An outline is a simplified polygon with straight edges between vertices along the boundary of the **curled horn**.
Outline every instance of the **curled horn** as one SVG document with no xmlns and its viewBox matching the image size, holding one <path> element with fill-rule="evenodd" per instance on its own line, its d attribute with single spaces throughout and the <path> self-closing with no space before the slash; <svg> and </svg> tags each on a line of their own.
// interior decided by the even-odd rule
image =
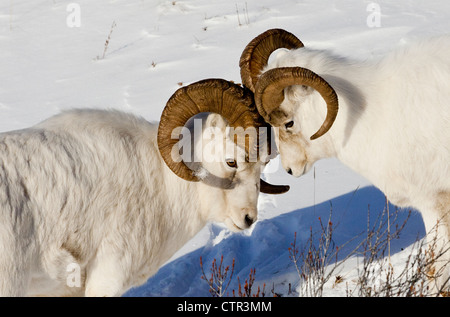
<svg viewBox="0 0 450 317">
<path fill-rule="evenodd" d="M 326 102 L 327 106 L 327 115 L 325 120 L 319 130 L 309 139 L 313 140 L 323 135 L 330 129 L 333 124 L 338 112 L 338 98 L 336 93 L 332 87 L 320 76 L 308 69 L 297 67 L 284 67 L 270 70 L 261 75 L 256 85 L 255 100 L 256 105 L 260 114 L 268 121 L 270 113 L 280 106 L 284 99 L 284 88 L 294 85 L 303 85 L 311 87 L 320 93 L 322 97 Z"/>
<path fill-rule="evenodd" d="M 258 115 L 252 112 L 250 108 L 253 104 L 253 99 L 251 93 L 232 83 L 221 79 L 209 79 L 200 81 L 179 89 L 174 93 L 168 101 L 162 113 L 157 138 L 159 150 L 165 162 L 168 166 L 175 174 L 184 179 L 190 181 L 198 181 L 200 180 L 186 164 L 181 159 L 176 146 L 178 140 L 172 136 L 172 132 L 179 127 L 183 127 L 190 118 L 202 112 L 212 112 L 220 114 L 229 122 L 230 126 L 237 127 L 239 126 L 245 128 L 257 125 Z"/>
<path fill-rule="evenodd" d="M 188 181 L 200 181 L 193 171 L 182 161 L 177 145 L 178 139 L 173 137 L 173 131 L 180 127 L 183 127 L 190 118 L 202 112 L 212 112 L 220 114 L 227 120 L 229 125 L 234 128 L 241 127 L 245 129 L 249 127 L 260 127 L 265 124 L 263 119 L 258 113 L 254 104 L 253 95 L 250 91 L 237 85 L 222 79 L 209 79 L 200 81 L 179 89 L 174 93 L 168 101 L 162 113 L 158 130 L 157 141 L 159 150 L 162 157 L 167 166 L 178 176 Z M 280 193 L 282 188 L 274 185 L 266 184 L 262 187 L 262 192 L 271 193 Z M 257 140 L 249 136 L 249 141 L 246 145 L 246 152 L 252 151 L 258 147 Z"/>
<path fill-rule="evenodd" d="M 268 63 L 271 53 L 280 48 L 293 49 L 303 47 L 303 43 L 294 35 L 282 29 L 270 29 L 253 39 L 246 47 L 241 55 L 239 64 L 240 68 L 241 78 L 244 86 L 245 86 L 255 93 L 255 87 L 258 77 L 263 69 Z"/>
<path fill-rule="evenodd" d="M 323 135 L 330 129 L 336 118 L 338 110 L 338 100 L 337 95 L 333 88 L 321 77 L 310 70 L 301 67 L 281 68 L 270 70 L 261 75 L 261 71 L 267 65 L 270 54 L 278 48 L 294 49 L 304 47 L 303 43 L 294 35 L 282 29 L 271 29 L 261 34 L 251 41 L 244 50 L 240 58 L 241 77 L 244 85 L 251 89 L 255 94 L 255 102 L 259 112 L 268 123 L 270 113 L 279 107 L 284 98 L 284 88 L 293 85 L 301 85 L 310 86 L 321 94 L 327 104 L 327 115 L 325 121 L 316 133 L 311 136 L 311 140 L 316 139 Z"/>
</svg>

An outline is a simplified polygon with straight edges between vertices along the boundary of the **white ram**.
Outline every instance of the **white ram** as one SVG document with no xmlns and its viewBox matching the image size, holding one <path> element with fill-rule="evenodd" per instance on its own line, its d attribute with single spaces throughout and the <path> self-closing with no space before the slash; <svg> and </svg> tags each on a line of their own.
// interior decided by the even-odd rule
<svg viewBox="0 0 450 317">
<path fill-rule="evenodd" d="M 263 33 L 250 42 L 241 55 L 240 66 L 243 83 L 255 93 L 255 102 L 260 113 L 275 129 L 282 165 L 288 173 L 298 177 L 310 170 L 315 161 L 323 158 L 334 157 L 365 177 L 384 192 L 390 201 L 401 207 L 413 207 L 421 211 L 428 232 L 439 223 L 438 234 L 441 246 L 450 241 L 450 36 L 442 36 L 399 48 L 381 59 L 372 61 L 360 61 L 341 57 L 324 50 L 316 50 L 305 47 L 299 39 L 289 32 L 279 29 L 272 29 Z M 283 49 L 269 63 L 270 54 L 279 48 Z M 449 273 L 441 275 L 441 281 L 445 281 Z M 446 260 L 450 257 L 448 250 Z"/>
<path fill-rule="evenodd" d="M 248 228 L 257 218 L 257 200 L 260 188 L 261 159 L 250 163 L 246 158 L 254 149 L 240 144 L 234 152 L 220 150 L 227 144 L 235 145 L 228 135 L 224 141 L 209 135 L 209 141 L 221 145 L 215 147 L 218 151 L 208 153 L 215 156 L 194 172 L 178 159 L 178 139 L 171 137 L 173 129 L 184 124 L 192 116 L 205 111 L 214 112 L 207 117 L 204 128 L 216 127 L 225 135 L 226 126 L 258 127 L 262 124 L 250 94 L 239 86 L 217 79 L 199 82 L 179 89 L 168 102 L 163 112 L 159 126 L 134 116 L 116 111 L 86 110 L 73 110 L 53 117 L 31 128 L 0 134 L 0 270 L 0 296 L 55 295 L 118 296 L 133 286 L 145 282 L 152 274 L 209 221 L 225 222 L 232 231 Z M 262 182 L 261 191 L 274 193 L 287 190 Z M 170 153 L 174 145 L 177 150 Z"/>
</svg>

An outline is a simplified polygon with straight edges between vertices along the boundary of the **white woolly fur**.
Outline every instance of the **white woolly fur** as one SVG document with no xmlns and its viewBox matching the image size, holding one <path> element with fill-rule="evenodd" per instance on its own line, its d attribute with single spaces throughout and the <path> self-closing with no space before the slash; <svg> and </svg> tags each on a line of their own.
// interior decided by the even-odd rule
<svg viewBox="0 0 450 317">
<path fill-rule="evenodd" d="M 240 162 L 238 168 L 234 170 L 226 166 L 222 153 L 216 153 L 218 158 L 207 165 L 208 172 L 217 176 L 232 179 L 235 187 L 226 189 L 201 182 L 188 182 L 178 177 L 164 164 L 157 147 L 156 137 L 158 125 L 132 115 L 114 111 L 88 110 L 73 110 L 53 117 L 31 128 L 0 134 L 0 250 L 0 296 L 46 295 L 57 296 L 61 295 L 118 296 L 134 285 L 142 284 L 185 243 L 191 238 L 209 221 L 224 221 L 231 229 L 240 230 L 249 227 L 249 219 L 255 220 L 258 194 L 260 169 L 259 163 Z M 225 127 L 224 121 L 216 117 L 213 125 Z M 77 284 L 77 271 L 80 276 Z"/>
<path fill-rule="evenodd" d="M 390 201 L 399 206 L 416 208 L 422 213 L 427 231 L 431 231 L 439 221 L 438 236 L 443 246 L 450 238 L 450 55 L 450 36 L 443 36 L 400 47 L 381 59 L 370 61 L 361 61 L 340 57 L 325 51 L 316 50 L 305 47 L 293 50 L 279 52 L 265 69 L 300 66 L 311 70 L 325 79 L 335 90 L 339 99 L 339 110 L 336 120 L 328 133 L 313 142 L 308 138 L 319 128 L 325 117 L 326 103 L 316 91 L 302 86 L 292 86 L 285 89 L 285 98 L 280 107 L 280 116 L 273 118 L 271 124 L 281 128 L 276 130 L 279 150 L 283 167 L 297 177 L 308 171 L 316 160 L 323 158 L 335 157 L 365 177 L 384 192 Z M 284 125 L 293 120 L 295 125 L 287 129 Z"/>
</svg>

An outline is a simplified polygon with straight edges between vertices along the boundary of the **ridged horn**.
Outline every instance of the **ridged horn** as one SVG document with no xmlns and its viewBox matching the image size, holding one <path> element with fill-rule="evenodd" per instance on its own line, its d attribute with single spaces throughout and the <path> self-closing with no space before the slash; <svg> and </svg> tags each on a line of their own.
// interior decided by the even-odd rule
<svg viewBox="0 0 450 317">
<path fill-rule="evenodd" d="M 241 55 L 239 64 L 240 68 L 241 78 L 244 86 L 245 86 L 255 93 L 255 86 L 259 76 L 264 67 L 267 65 L 271 53 L 280 48 L 293 49 L 303 47 L 303 43 L 294 35 L 282 29 L 270 29 L 253 39 L 245 48 Z"/>
<path fill-rule="evenodd" d="M 255 102 L 259 112 L 267 122 L 270 122 L 269 115 L 280 106 L 284 99 L 284 88 L 294 85 L 303 85 L 311 87 L 320 93 L 327 105 L 327 113 L 326 118 L 319 130 L 309 139 L 313 140 L 325 134 L 330 129 L 333 124 L 338 112 L 338 98 L 336 93 L 332 87 L 320 76 L 308 69 L 297 67 L 283 67 L 269 70 L 260 76 L 255 88 Z"/>
<path fill-rule="evenodd" d="M 178 127 L 183 127 L 190 118 L 202 112 L 212 112 L 220 114 L 227 120 L 229 125 L 235 128 L 242 127 L 244 130 L 250 127 L 258 128 L 267 125 L 259 114 L 254 104 L 253 95 L 250 91 L 237 85 L 222 79 L 208 79 L 200 81 L 179 89 L 174 93 L 168 101 L 162 113 L 158 130 L 157 141 L 159 150 L 163 159 L 168 167 L 178 176 L 188 181 L 198 181 L 200 180 L 188 166 L 183 162 L 179 153 L 177 144 L 178 138 L 173 138 L 172 134 Z M 263 184 L 260 191 L 264 193 L 281 193 L 287 191 L 286 186 L 278 185 L 271 185 L 261 180 Z M 259 145 L 257 140 L 248 135 L 248 141 L 245 146 L 247 152 L 258 150 Z"/>
<path fill-rule="evenodd" d="M 186 164 L 182 160 L 178 151 L 177 138 L 172 138 L 172 132 L 179 127 L 183 127 L 190 118 L 202 112 L 213 112 L 222 115 L 228 122 L 231 127 L 241 127 L 245 129 L 249 127 L 257 127 L 263 125 L 263 121 L 257 112 L 253 102 L 252 93 L 239 86 L 225 80 L 219 79 L 206 79 L 178 89 L 171 97 L 168 101 L 162 113 L 159 126 L 157 140 L 159 150 L 166 164 L 175 174 L 184 179 L 190 181 L 198 181 L 200 180 Z M 256 140 L 249 140 L 250 148 L 255 145 Z"/>
</svg>

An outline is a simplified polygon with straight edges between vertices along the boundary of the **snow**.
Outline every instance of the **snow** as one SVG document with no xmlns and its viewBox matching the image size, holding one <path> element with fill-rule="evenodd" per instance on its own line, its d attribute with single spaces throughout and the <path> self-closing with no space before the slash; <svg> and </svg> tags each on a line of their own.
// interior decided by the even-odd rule
<svg viewBox="0 0 450 317">
<path fill-rule="evenodd" d="M 28 127 L 62 110 L 76 107 L 111 108 L 132 112 L 151 121 L 158 121 L 166 101 L 179 86 L 212 77 L 240 82 L 238 63 L 242 50 L 252 38 L 270 28 L 283 28 L 297 35 L 305 45 L 322 49 L 331 49 L 337 53 L 360 59 L 369 59 L 383 54 L 395 47 L 421 37 L 443 34 L 449 30 L 450 3 L 443 0 L 376 1 L 381 14 L 374 15 L 372 1 L 337 0 L 333 1 L 293 0 L 237 0 L 233 1 L 203 0 L 166 1 L 162 0 L 76 0 L 72 2 L 57 0 L 12 0 L 0 2 L 0 132 Z M 367 229 L 368 209 L 372 220 L 385 209 L 385 196 L 364 179 L 334 159 L 320 160 L 310 172 L 297 180 L 284 172 L 277 158 L 266 169 L 264 177 L 272 183 L 291 185 L 291 191 L 281 196 L 260 195 L 258 220 L 252 228 L 242 233 L 232 233 L 220 224 L 209 224 L 181 249 L 145 284 L 129 291 L 125 296 L 209 296 L 207 283 L 201 279 L 200 255 L 207 273 L 213 260 L 224 256 L 224 263 L 229 266 L 235 258 L 234 275 L 244 282 L 252 268 L 256 269 L 256 283 L 287 297 L 289 283 L 296 294 L 299 284 L 299 278 L 287 252 L 297 231 L 297 245 L 305 245 L 310 232 L 319 229 L 318 218 L 328 219 L 331 209 L 335 244 L 340 246 Z M 391 245 L 392 263 L 400 263 L 412 243 L 425 235 L 421 215 L 414 210 L 406 227 Z M 352 258 L 343 265 L 340 272 L 349 282 L 357 269 L 358 258 Z M 346 296 L 342 288 L 326 285 L 325 294 L 333 296 Z M 358 241 L 359 237 L 340 252 L 342 259 Z M 229 291 L 239 288 L 236 280 L 229 285 Z M 400 209 L 400 218 L 404 219 L 409 211 Z"/>
</svg>

